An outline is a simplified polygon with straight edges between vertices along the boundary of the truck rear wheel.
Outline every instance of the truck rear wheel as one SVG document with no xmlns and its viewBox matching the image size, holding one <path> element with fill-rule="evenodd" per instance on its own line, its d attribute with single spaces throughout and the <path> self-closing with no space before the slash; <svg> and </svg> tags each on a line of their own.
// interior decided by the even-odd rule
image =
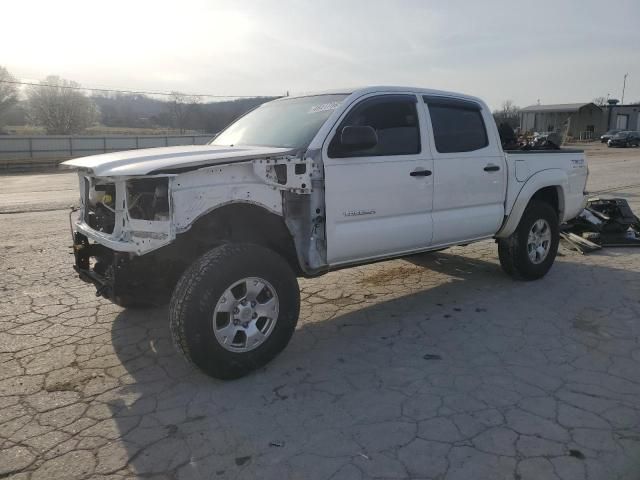
<svg viewBox="0 0 640 480">
<path fill-rule="evenodd" d="M 547 202 L 532 201 L 527 207 L 515 232 L 509 238 L 499 239 L 498 246 L 499 258 L 502 269 L 508 274 L 515 278 L 525 280 L 535 280 L 544 276 L 552 266 L 556 256 L 559 242 L 559 225 L 557 213 Z"/>
<path fill-rule="evenodd" d="M 267 248 L 250 244 L 231 244 L 218 247 L 206 253 L 187 269 L 176 286 L 171 299 L 169 311 L 171 333 L 177 347 L 187 359 L 209 375 L 221 379 L 232 379 L 241 377 L 267 363 L 286 347 L 295 329 L 298 320 L 300 303 L 299 288 L 296 276 L 287 262 L 279 255 Z"/>
</svg>

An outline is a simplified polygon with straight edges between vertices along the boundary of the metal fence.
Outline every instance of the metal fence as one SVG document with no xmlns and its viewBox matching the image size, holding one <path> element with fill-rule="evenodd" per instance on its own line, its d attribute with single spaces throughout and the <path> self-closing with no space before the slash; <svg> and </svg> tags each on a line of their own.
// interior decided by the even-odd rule
<svg viewBox="0 0 640 480">
<path fill-rule="evenodd" d="M 595 135 L 593 131 L 581 131 L 583 132 L 579 132 L 579 140 L 582 141 L 590 141 L 594 139 L 594 135 Z"/>
<path fill-rule="evenodd" d="M 0 135 L 0 160 L 22 160 L 55 158 L 59 159 L 85 156 L 125 150 L 184 145 L 200 145 L 205 144 L 211 139 L 213 135 L 170 135 L 164 136 L 150 135 L 128 136 L 123 135 L 103 136 L 63 136 L 59 135 L 41 136 Z"/>
</svg>

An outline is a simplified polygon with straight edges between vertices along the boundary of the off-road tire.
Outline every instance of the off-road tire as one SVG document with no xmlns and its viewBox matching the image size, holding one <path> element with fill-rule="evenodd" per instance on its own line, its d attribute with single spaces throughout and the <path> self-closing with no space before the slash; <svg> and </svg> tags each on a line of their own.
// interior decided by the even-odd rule
<svg viewBox="0 0 640 480">
<path fill-rule="evenodd" d="M 500 263 L 504 272 L 517 279 L 530 281 L 543 277 L 550 269 L 556 257 L 559 241 L 559 226 L 558 215 L 552 206 L 547 203 L 534 200 L 530 202 L 524 212 L 516 230 L 511 236 L 498 241 L 498 250 Z M 527 251 L 527 244 L 529 232 L 534 223 L 540 219 L 546 220 L 550 227 L 551 233 L 550 249 L 545 259 L 539 264 L 532 263 Z"/>
<path fill-rule="evenodd" d="M 227 244 L 210 250 L 194 262 L 184 273 L 178 282 L 172 295 L 169 308 L 170 330 L 177 349 L 192 363 L 209 375 L 219 379 L 233 379 L 241 377 L 266 364 L 281 352 L 287 345 L 295 329 L 298 320 L 300 304 L 299 286 L 295 274 L 287 262 L 279 255 L 268 248 L 251 244 Z M 279 301 L 279 310 L 276 323 L 267 339 L 254 350 L 240 353 L 227 350 L 216 339 L 213 328 L 213 314 L 218 301 L 227 288 L 235 282 L 246 277 L 258 277 L 266 280 L 275 288 Z"/>
</svg>

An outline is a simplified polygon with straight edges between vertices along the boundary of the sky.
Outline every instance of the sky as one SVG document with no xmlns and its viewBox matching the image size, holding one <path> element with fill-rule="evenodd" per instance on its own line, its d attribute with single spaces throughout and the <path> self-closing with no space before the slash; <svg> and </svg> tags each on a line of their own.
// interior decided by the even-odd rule
<svg viewBox="0 0 640 480">
<path fill-rule="evenodd" d="M 280 95 L 368 85 L 403 85 L 457 91 L 482 97 L 493 109 L 510 99 L 518 105 L 587 102 L 598 96 L 621 98 L 624 73 L 628 73 L 625 103 L 640 100 L 640 0 L 579 1 L 415 0 L 262 0 L 182 0 L 178 1 L 116 0 L 4 0 L 1 7 L 4 21 L 0 30 L 0 63 L 20 80 L 38 81 L 52 74 L 92 87 L 234 95 Z"/>
</svg>

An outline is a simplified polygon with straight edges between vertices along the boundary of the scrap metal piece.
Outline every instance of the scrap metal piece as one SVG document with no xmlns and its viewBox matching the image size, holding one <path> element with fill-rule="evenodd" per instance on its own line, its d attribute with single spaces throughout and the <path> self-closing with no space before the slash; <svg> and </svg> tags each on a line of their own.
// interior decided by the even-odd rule
<svg viewBox="0 0 640 480">
<path fill-rule="evenodd" d="M 640 231 L 640 219 L 634 214 L 626 200 L 621 198 L 605 199 L 594 198 L 589 200 L 587 204 L 586 209 L 604 221 L 601 230 L 613 232 L 626 232 L 630 227 L 634 227 Z"/>
<path fill-rule="evenodd" d="M 560 236 L 569 246 L 571 248 L 577 251 L 582 254 L 589 253 L 593 251 L 599 250 L 603 247 L 580 236 L 570 232 L 561 232 Z"/>
<path fill-rule="evenodd" d="M 582 213 L 568 223 L 561 234 L 562 239 L 571 247 L 583 254 L 605 247 L 619 247 L 640 246 L 640 219 L 634 214 L 626 200 L 621 198 L 604 199 L 591 197 Z"/>
<path fill-rule="evenodd" d="M 623 234 L 609 234 L 605 233 L 601 234 L 600 238 L 601 238 L 600 244 L 604 247 L 640 247 L 640 232 L 631 229 Z"/>
</svg>

